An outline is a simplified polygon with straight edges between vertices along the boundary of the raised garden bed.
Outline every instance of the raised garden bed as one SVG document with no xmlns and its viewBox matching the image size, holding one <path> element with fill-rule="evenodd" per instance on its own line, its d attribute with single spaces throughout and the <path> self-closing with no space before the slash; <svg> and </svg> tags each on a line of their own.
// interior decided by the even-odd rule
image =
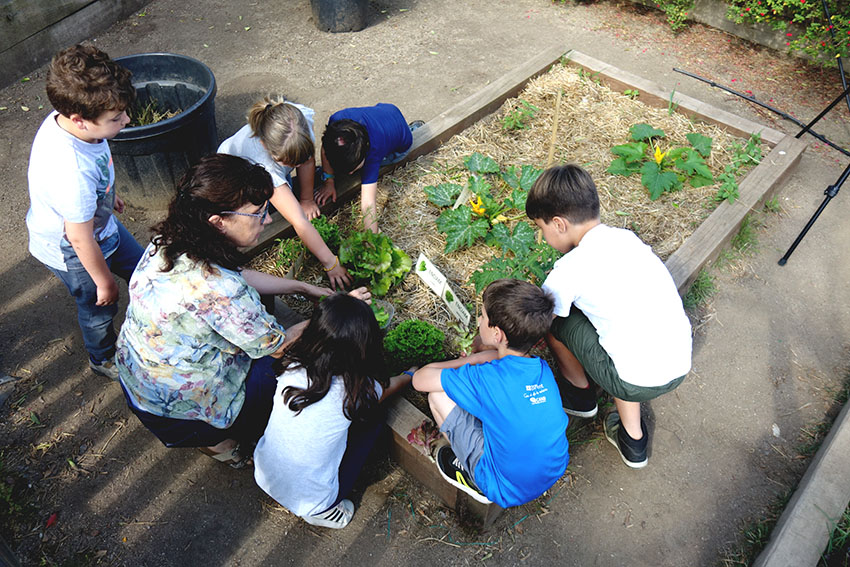
<svg viewBox="0 0 850 567">
<path fill-rule="evenodd" d="M 694 207 L 698 221 L 684 223 L 693 226 L 693 232 L 685 239 L 677 234 L 663 236 L 657 245 L 681 293 L 685 291 L 703 265 L 712 260 L 733 235 L 749 210 L 772 193 L 799 158 L 806 144 L 778 132 L 711 107 L 688 97 L 666 93 L 654 84 L 576 52 L 569 52 L 566 57 L 571 65 L 585 70 L 585 79 L 609 86 L 618 97 L 625 90 L 638 90 L 640 102 L 661 107 L 663 116 L 671 106 L 689 118 L 716 125 L 731 134 L 741 136 L 759 133 L 763 142 L 773 148 L 740 184 L 738 197 L 733 204 L 724 200 L 706 219 L 705 196 Z M 441 255 L 445 242 L 432 226 L 439 211 L 426 202 L 421 186 L 431 183 L 425 177 L 436 174 L 431 171 L 440 158 L 420 160 L 388 179 L 385 175 L 382 185 L 387 199 L 380 217 L 382 228 L 414 258 L 423 250 L 429 250 L 428 255 L 458 285 L 466 284 L 467 278 L 481 263 L 481 257 L 465 256 L 459 261 Z M 555 46 L 428 123 L 414 133 L 414 144 L 408 162 L 437 148 L 440 143 L 497 109 L 505 100 L 516 95 L 529 80 L 561 61 L 564 50 Z M 389 421 L 394 433 L 393 453 L 405 469 L 453 507 L 469 510 L 467 499 L 441 480 L 433 463 L 407 442 L 407 434 L 426 417 L 406 399 L 398 399 L 390 413 Z M 396 305 L 396 322 L 406 318 L 406 313 L 430 313 L 439 325 L 449 320 L 441 302 L 410 274 L 390 296 Z M 602 219 L 611 224 L 629 226 L 631 213 L 616 206 L 607 209 Z M 540 147 L 527 159 L 502 161 L 502 166 L 530 164 L 543 168 L 548 147 Z M 353 180 L 340 180 L 338 205 L 357 196 L 359 184 Z M 266 240 L 257 247 L 256 252 L 276 237 L 288 235 L 285 221 L 277 220 L 266 231 Z M 487 527 L 498 511 L 493 508 L 473 510 Z M 577 138 L 578 127 L 565 118 L 569 133 L 559 132 L 559 136 Z M 474 304 L 478 296 L 468 286 L 462 293 L 464 301 Z M 602 147 L 595 161 L 605 161 L 603 168 L 614 158 Z M 595 98 L 582 110 L 593 124 Z M 612 187 L 597 173 L 594 177 L 603 193 Z M 458 175 L 447 161 L 441 165 L 447 175 Z M 676 210 L 669 200 L 659 200 L 658 206 Z M 569 151 L 565 156 L 556 152 L 556 159 L 574 161 Z M 686 200 L 685 193 L 673 195 L 670 199 Z M 631 120 L 623 123 L 625 141 Z M 591 164 L 579 163 L 592 170 Z M 551 110 L 540 110 L 542 116 Z M 638 222 L 638 232 L 644 237 Z"/>
</svg>

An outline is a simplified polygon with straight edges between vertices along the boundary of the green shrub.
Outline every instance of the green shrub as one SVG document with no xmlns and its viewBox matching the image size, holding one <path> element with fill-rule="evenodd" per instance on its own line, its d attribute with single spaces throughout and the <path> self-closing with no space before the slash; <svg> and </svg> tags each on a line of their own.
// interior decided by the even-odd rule
<svg viewBox="0 0 850 567">
<path fill-rule="evenodd" d="M 668 24 L 673 32 L 678 32 L 687 27 L 687 19 L 688 13 L 693 9 L 693 0 L 656 0 L 658 8 L 665 12 Z"/>
<path fill-rule="evenodd" d="M 387 356 L 388 366 L 394 371 L 404 370 L 412 366 L 420 366 L 434 361 L 443 360 L 445 356 L 444 343 L 445 337 L 444 333 L 429 323 L 421 320 L 405 320 L 388 333 L 384 339 L 384 349 Z"/>
</svg>

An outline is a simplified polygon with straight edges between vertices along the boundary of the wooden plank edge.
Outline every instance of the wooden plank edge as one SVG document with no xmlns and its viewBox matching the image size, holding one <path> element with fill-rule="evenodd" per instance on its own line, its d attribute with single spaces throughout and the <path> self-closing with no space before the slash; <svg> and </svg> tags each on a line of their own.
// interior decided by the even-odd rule
<svg viewBox="0 0 850 567">
<path fill-rule="evenodd" d="M 461 520 L 469 524 L 476 525 L 483 531 L 489 529 L 504 510 L 496 504 L 486 505 L 478 502 L 445 481 L 439 473 L 434 462 L 409 443 L 406 437 L 411 430 L 430 418 L 421 412 L 406 399 L 400 396 L 388 402 L 387 415 L 387 423 L 392 433 L 390 452 L 393 458 L 412 476 L 437 496 L 449 507 L 455 510 Z"/>
<path fill-rule="evenodd" d="M 119 20 L 126 18 L 148 4 L 150 0 L 103 0 L 92 2 L 46 28 L 31 35 L 0 53 L 0 65 L 5 71 L 0 77 L 0 88 L 10 85 L 20 77 L 34 71 L 43 64 L 49 61 L 56 52 L 70 45 L 84 41 L 97 35 Z M 112 52 L 111 56 L 115 57 L 121 54 Z"/>
<path fill-rule="evenodd" d="M 694 98 L 674 91 L 672 102 L 677 105 L 677 111 L 690 117 L 720 126 L 736 135 L 747 137 L 754 133 L 759 133 L 763 141 L 773 147 L 781 141 L 786 134 L 769 127 L 736 115 Z M 613 90 L 636 89 L 641 92 L 640 100 L 652 106 L 667 109 L 672 94 L 656 83 L 618 68 L 577 51 L 573 50 L 567 56 L 569 62 L 598 75 L 601 81 Z"/>
<path fill-rule="evenodd" d="M 429 121 L 424 125 L 413 132 L 413 143 L 407 156 L 399 162 L 382 168 L 380 174 L 384 175 L 423 155 L 431 152 L 452 136 L 497 109 L 509 98 L 518 94 L 530 80 L 540 75 L 560 61 L 569 48 L 559 45 L 555 45 L 542 51 L 521 65 Z M 244 251 L 250 256 L 254 256 L 272 244 L 275 239 L 294 236 L 294 228 L 278 213 L 274 213 L 272 222 L 264 229 L 257 244 Z M 321 208 L 323 214 L 331 213 L 359 195 L 360 183 L 359 175 L 341 177 L 335 181 L 337 190 L 337 201 Z"/>
<path fill-rule="evenodd" d="M 787 134 L 755 169 L 751 171 L 739 185 L 740 196 L 734 203 L 722 202 L 717 208 L 685 241 L 668 259 L 665 264 L 673 277 L 680 294 L 685 294 L 701 269 L 706 265 L 716 259 L 720 252 L 729 242 L 739 229 L 744 218 L 754 207 L 772 196 L 798 163 L 808 143 Z"/>
</svg>

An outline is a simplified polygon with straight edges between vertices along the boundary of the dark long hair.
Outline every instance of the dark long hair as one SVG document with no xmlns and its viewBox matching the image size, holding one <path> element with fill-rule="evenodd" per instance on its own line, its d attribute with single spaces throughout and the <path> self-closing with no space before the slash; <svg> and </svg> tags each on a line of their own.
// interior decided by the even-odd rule
<svg viewBox="0 0 850 567">
<path fill-rule="evenodd" d="M 248 203 L 260 205 L 270 199 L 274 189 L 271 177 L 264 168 L 239 157 L 223 154 L 215 154 L 204 157 L 187 171 L 178 183 L 176 193 L 169 206 L 167 218 L 151 228 L 155 235 L 152 240 L 158 251 L 162 247 L 165 265 L 162 271 L 170 271 L 179 255 L 186 254 L 190 259 L 204 264 L 206 270 L 212 270 L 214 264 L 233 270 L 239 269 L 247 260 L 234 243 L 211 224 L 208 219 L 212 215 L 234 210 Z"/>
<path fill-rule="evenodd" d="M 328 392 L 335 376 L 343 380 L 345 392 L 343 411 L 345 417 L 351 420 L 365 414 L 377 405 L 378 399 L 373 380 L 377 381 L 384 387 L 389 386 L 384 366 L 381 332 L 371 309 L 365 302 L 344 293 L 337 293 L 327 298 L 318 305 L 301 337 L 291 346 L 282 360 L 277 363 L 276 369 L 280 372 L 290 369 L 305 368 L 309 382 L 306 388 L 286 387 L 283 392 L 283 399 L 292 411 L 300 412 L 304 408 L 322 399 Z"/>
</svg>

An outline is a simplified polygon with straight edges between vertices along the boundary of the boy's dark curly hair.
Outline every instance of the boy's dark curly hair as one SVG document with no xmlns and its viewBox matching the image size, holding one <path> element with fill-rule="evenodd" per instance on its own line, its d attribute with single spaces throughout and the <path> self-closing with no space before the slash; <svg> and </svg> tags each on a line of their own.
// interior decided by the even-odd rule
<svg viewBox="0 0 850 567">
<path fill-rule="evenodd" d="M 365 126 L 353 120 L 347 119 L 341 119 L 328 124 L 322 136 L 322 145 L 325 155 L 334 171 L 343 174 L 349 174 L 363 162 L 370 149 L 370 143 L 368 133 Z"/>
<path fill-rule="evenodd" d="M 183 254 L 204 265 L 207 270 L 212 271 L 215 264 L 234 271 L 239 269 L 248 259 L 234 243 L 209 222 L 210 216 L 226 211 L 233 211 L 250 202 L 255 205 L 261 205 L 270 199 L 274 189 L 271 176 L 263 167 L 236 156 L 215 154 L 203 158 L 186 172 L 178 183 L 176 193 L 169 205 L 167 217 L 152 228 L 154 235 L 152 241 L 158 251 L 162 247 L 165 264 L 162 271 L 166 272 L 172 269 L 177 258 Z"/>
<path fill-rule="evenodd" d="M 115 110 L 120 111 L 129 108 L 136 98 L 136 92 L 131 82 L 131 72 L 116 63 L 104 52 L 91 45 L 79 44 L 56 53 L 47 72 L 46 89 L 48 98 L 53 107 L 66 118 L 76 113 L 86 120 L 95 121 L 103 112 Z"/>
</svg>

